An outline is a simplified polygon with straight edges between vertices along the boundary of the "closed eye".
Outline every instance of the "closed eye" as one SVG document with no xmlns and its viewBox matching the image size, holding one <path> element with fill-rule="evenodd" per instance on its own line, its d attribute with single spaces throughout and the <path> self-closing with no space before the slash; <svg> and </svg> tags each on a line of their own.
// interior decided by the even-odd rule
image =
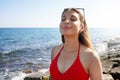
<svg viewBox="0 0 120 80">
<path fill-rule="evenodd" d="M 67 18 L 62 18 L 61 21 L 65 21 L 66 19 Z"/>
<path fill-rule="evenodd" d="M 72 21 L 77 21 L 77 19 L 73 14 L 70 19 Z"/>
<path fill-rule="evenodd" d="M 72 21 L 77 21 L 78 20 L 76 16 L 72 15 L 70 18 L 71 21 L 74 22 Z M 64 15 L 61 20 L 61 21 L 65 21 L 66 19 L 66 17 Z"/>
<path fill-rule="evenodd" d="M 77 20 L 73 18 L 69 19 L 72 21 L 76 21 Z"/>
</svg>

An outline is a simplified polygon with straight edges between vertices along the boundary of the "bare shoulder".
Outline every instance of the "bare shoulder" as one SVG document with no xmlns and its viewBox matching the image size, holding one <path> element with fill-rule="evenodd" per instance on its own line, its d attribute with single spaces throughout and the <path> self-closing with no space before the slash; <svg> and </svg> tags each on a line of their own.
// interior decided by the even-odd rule
<svg viewBox="0 0 120 80">
<path fill-rule="evenodd" d="M 87 70 L 89 75 L 90 75 L 90 79 L 93 80 L 104 80 L 102 78 L 102 74 L 103 70 L 102 72 L 102 67 L 100 59 L 98 53 L 92 49 L 84 47 L 82 49 L 83 51 L 83 55 L 85 60 L 84 64 L 85 62 L 85 66 L 87 66 Z"/>
<path fill-rule="evenodd" d="M 90 59 L 93 58 L 91 59 L 95 58 L 99 58 L 99 56 L 97 52 L 95 50 L 91 49 L 88 48 L 87 53 Z"/>
<path fill-rule="evenodd" d="M 88 67 L 91 71 L 93 69 L 90 69 L 94 67 L 94 70 L 96 66 L 97 70 L 100 66 L 101 68 L 101 63 L 100 58 L 98 54 L 95 50 L 87 48 L 85 51 L 86 53 L 88 65 Z"/>
<path fill-rule="evenodd" d="M 88 62 L 90 63 L 94 62 L 93 63 L 96 61 L 99 61 L 99 57 L 98 53 L 94 50 L 86 47 L 83 47 L 83 53 L 86 53 L 84 54 L 87 59 Z"/>
<path fill-rule="evenodd" d="M 85 50 L 87 56 L 89 60 L 89 61 L 93 62 L 91 61 L 96 61 L 97 60 L 98 61 L 99 60 L 99 56 L 97 52 L 95 50 L 88 48 Z"/>
<path fill-rule="evenodd" d="M 51 54 L 51 60 L 53 60 L 61 48 L 62 47 L 62 43 L 61 45 L 54 46 L 52 49 Z"/>
</svg>

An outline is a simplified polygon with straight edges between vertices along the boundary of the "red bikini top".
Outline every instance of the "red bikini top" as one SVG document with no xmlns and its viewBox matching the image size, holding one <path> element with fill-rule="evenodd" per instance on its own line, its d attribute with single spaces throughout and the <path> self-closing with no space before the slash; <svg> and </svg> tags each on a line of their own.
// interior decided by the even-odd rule
<svg viewBox="0 0 120 80">
<path fill-rule="evenodd" d="M 80 53 L 80 48 L 79 46 L 78 53 L 77 57 L 73 63 L 67 71 L 63 73 L 60 72 L 57 65 L 58 59 L 61 52 L 64 47 L 63 45 L 62 47 L 59 51 L 57 55 L 52 61 L 50 67 L 50 74 L 52 78 L 52 80 L 89 80 L 89 76 L 85 71 L 80 61 L 79 55 Z"/>
</svg>

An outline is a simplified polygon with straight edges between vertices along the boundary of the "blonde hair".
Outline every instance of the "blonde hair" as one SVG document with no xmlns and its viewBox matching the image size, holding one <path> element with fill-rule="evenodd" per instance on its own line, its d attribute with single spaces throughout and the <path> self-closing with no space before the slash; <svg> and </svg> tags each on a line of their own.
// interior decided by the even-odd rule
<svg viewBox="0 0 120 80">
<path fill-rule="evenodd" d="M 70 10 L 74 11 L 79 14 L 81 23 L 84 28 L 85 29 L 81 32 L 80 32 L 78 37 L 79 43 L 80 43 L 85 46 L 89 48 L 92 48 L 92 46 L 89 34 L 88 29 L 86 22 L 85 17 L 80 11 L 79 9 L 75 8 L 68 8 L 64 9 L 64 11 L 62 13 L 63 16 L 64 12 L 68 11 L 72 11 Z M 65 39 L 63 34 L 62 37 L 62 42 L 65 43 Z"/>
</svg>

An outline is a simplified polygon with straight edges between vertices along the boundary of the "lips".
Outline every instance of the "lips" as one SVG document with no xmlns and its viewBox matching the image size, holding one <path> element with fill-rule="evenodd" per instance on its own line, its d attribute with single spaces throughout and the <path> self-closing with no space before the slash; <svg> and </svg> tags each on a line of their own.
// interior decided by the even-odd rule
<svg viewBox="0 0 120 80">
<path fill-rule="evenodd" d="M 66 26 L 64 26 L 63 29 L 67 30 L 71 28 L 72 27 Z"/>
</svg>

